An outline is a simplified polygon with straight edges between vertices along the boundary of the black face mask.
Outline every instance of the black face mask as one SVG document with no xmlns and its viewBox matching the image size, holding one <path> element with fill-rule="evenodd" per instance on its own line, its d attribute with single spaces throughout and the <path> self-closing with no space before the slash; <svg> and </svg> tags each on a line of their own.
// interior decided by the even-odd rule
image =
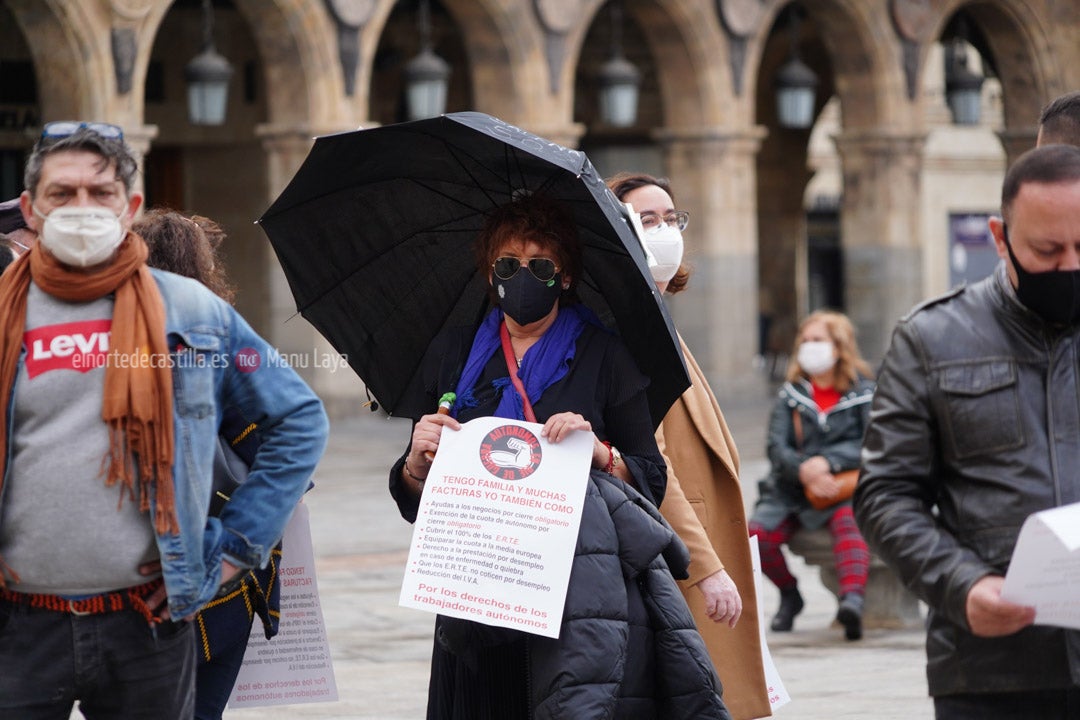
<svg viewBox="0 0 1080 720">
<path fill-rule="evenodd" d="M 562 290 L 561 273 L 556 273 L 552 279 L 547 281 L 538 280 L 527 268 L 523 267 L 507 281 L 493 276 L 493 283 L 499 300 L 499 304 L 505 313 L 520 325 L 527 325 L 543 318 L 551 311 L 557 301 Z"/>
<path fill-rule="evenodd" d="M 1013 252 L 1008 236 L 1007 226 L 1003 225 L 1003 234 L 1008 253 L 1017 276 L 1016 296 L 1023 305 L 1049 323 L 1060 325 L 1071 325 L 1080 322 L 1080 270 L 1058 270 L 1033 273 L 1026 270 L 1021 266 Z"/>
</svg>

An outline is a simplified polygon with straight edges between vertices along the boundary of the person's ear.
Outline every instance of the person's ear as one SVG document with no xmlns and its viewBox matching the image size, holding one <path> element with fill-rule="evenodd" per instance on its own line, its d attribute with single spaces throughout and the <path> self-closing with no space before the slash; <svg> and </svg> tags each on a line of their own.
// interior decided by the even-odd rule
<svg viewBox="0 0 1080 720">
<path fill-rule="evenodd" d="M 32 205 L 32 199 L 28 190 L 24 190 L 19 197 L 20 210 L 24 220 L 28 228 L 39 234 L 41 229 L 38 225 L 39 220 L 33 212 Z"/>
<path fill-rule="evenodd" d="M 997 254 L 999 258 L 1007 260 L 1009 258 L 1005 235 L 1006 232 L 1004 220 L 996 216 L 991 216 L 988 221 L 988 227 L 993 237 Z"/>
<path fill-rule="evenodd" d="M 133 192 L 129 199 L 122 219 L 126 228 L 129 228 L 143 202 L 144 198 L 143 194 L 139 192 Z"/>
</svg>

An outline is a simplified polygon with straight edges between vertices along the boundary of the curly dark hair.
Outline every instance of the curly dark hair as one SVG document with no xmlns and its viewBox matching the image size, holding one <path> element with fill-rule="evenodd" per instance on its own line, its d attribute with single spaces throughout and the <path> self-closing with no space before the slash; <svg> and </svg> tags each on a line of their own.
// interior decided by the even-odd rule
<svg viewBox="0 0 1080 720">
<path fill-rule="evenodd" d="M 163 208 L 156 208 L 147 212 L 132 224 L 132 230 L 146 241 L 150 251 L 148 262 L 149 266 L 192 278 L 199 281 L 220 297 L 230 303 L 234 301 L 235 291 L 226 274 L 224 266 L 217 254 L 217 248 L 225 236 L 219 225 L 210 219 L 200 216 L 188 217 L 174 210 Z M 212 236 L 217 243 L 211 241 Z"/>
<path fill-rule="evenodd" d="M 542 194 L 522 194 L 511 202 L 496 208 L 489 214 L 475 244 L 477 268 L 485 277 L 491 273 L 493 263 L 507 245 L 517 242 L 534 242 L 544 251 L 552 254 L 564 278 L 569 278 L 571 285 L 560 294 L 560 304 L 576 301 L 576 284 L 580 280 L 583 266 L 581 244 L 575 221 L 564 205 Z M 492 301 L 497 302 L 493 291 Z"/>
<path fill-rule="evenodd" d="M 606 184 L 619 200 L 625 202 L 624 197 L 631 192 L 639 188 L 651 185 L 664 190 L 675 202 L 675 197 L 668 179 L 654 176 L 644 173 L 621 172 L 607 179 Z M 673 294 L 686 290 L 692 270 L 688 263 L 682 262 L 666 288 L 666 293 Z"/>
</svg>

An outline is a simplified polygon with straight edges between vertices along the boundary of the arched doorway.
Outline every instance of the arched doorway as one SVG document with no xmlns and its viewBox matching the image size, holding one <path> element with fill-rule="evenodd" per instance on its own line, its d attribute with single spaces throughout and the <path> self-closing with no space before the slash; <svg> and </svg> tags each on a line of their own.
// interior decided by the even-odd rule
<svg viewBox="0 0 1080 720">
<path fill-rule="evenodd" d="M 267 243 L 261 230 L 252 223 L 264 211 L 269 191 L 265 153 L 254 129 L 267 119 L 266 88 L 258 48 L 246 20 L 231 0 L 215 0 L 213 7 L 215 47 L 232 65 L 225 124 L 218 126 L 193 125 L 188 118 L 185 66 L 201 49 L 202 12 L 199 0 L 176 0 L 165 15 L 157 31 L 148 62 L 144 95 L 146 123 L 157 126 L 158 133 L 144 161 L 146 207 L 163 206 L 212 218 L 229 234 L 222 248 L 230 276 L 238 288 L 236 307 L 258 330 L 265 333 L 270 323 L 268 284 L 266 280 Z"/>
</svg>

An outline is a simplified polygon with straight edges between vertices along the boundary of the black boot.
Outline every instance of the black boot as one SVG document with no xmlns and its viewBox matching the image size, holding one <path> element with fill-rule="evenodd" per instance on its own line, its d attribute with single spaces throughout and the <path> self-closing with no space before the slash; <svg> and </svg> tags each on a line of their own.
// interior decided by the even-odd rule
<svg viewBox="0 0 1080 720">
<path fill-rule="evenodd" d="M 781 600 L 779 609 L 772 619 L 770 627 L 774 632 L 787 632 L 792 630 L 794 617 L 804 609 L 804 601 L 796 586 L 789 589 L 781 589 Z"/>
<path fill-rule="evenodd" d="M 862 620 L 864 605 L 864 595 L 854 592 L 843 594 L 840 600 L 836 620 L 844 627 L 846 640 L 859 640 L 862 636 Z"/>
</svg>

